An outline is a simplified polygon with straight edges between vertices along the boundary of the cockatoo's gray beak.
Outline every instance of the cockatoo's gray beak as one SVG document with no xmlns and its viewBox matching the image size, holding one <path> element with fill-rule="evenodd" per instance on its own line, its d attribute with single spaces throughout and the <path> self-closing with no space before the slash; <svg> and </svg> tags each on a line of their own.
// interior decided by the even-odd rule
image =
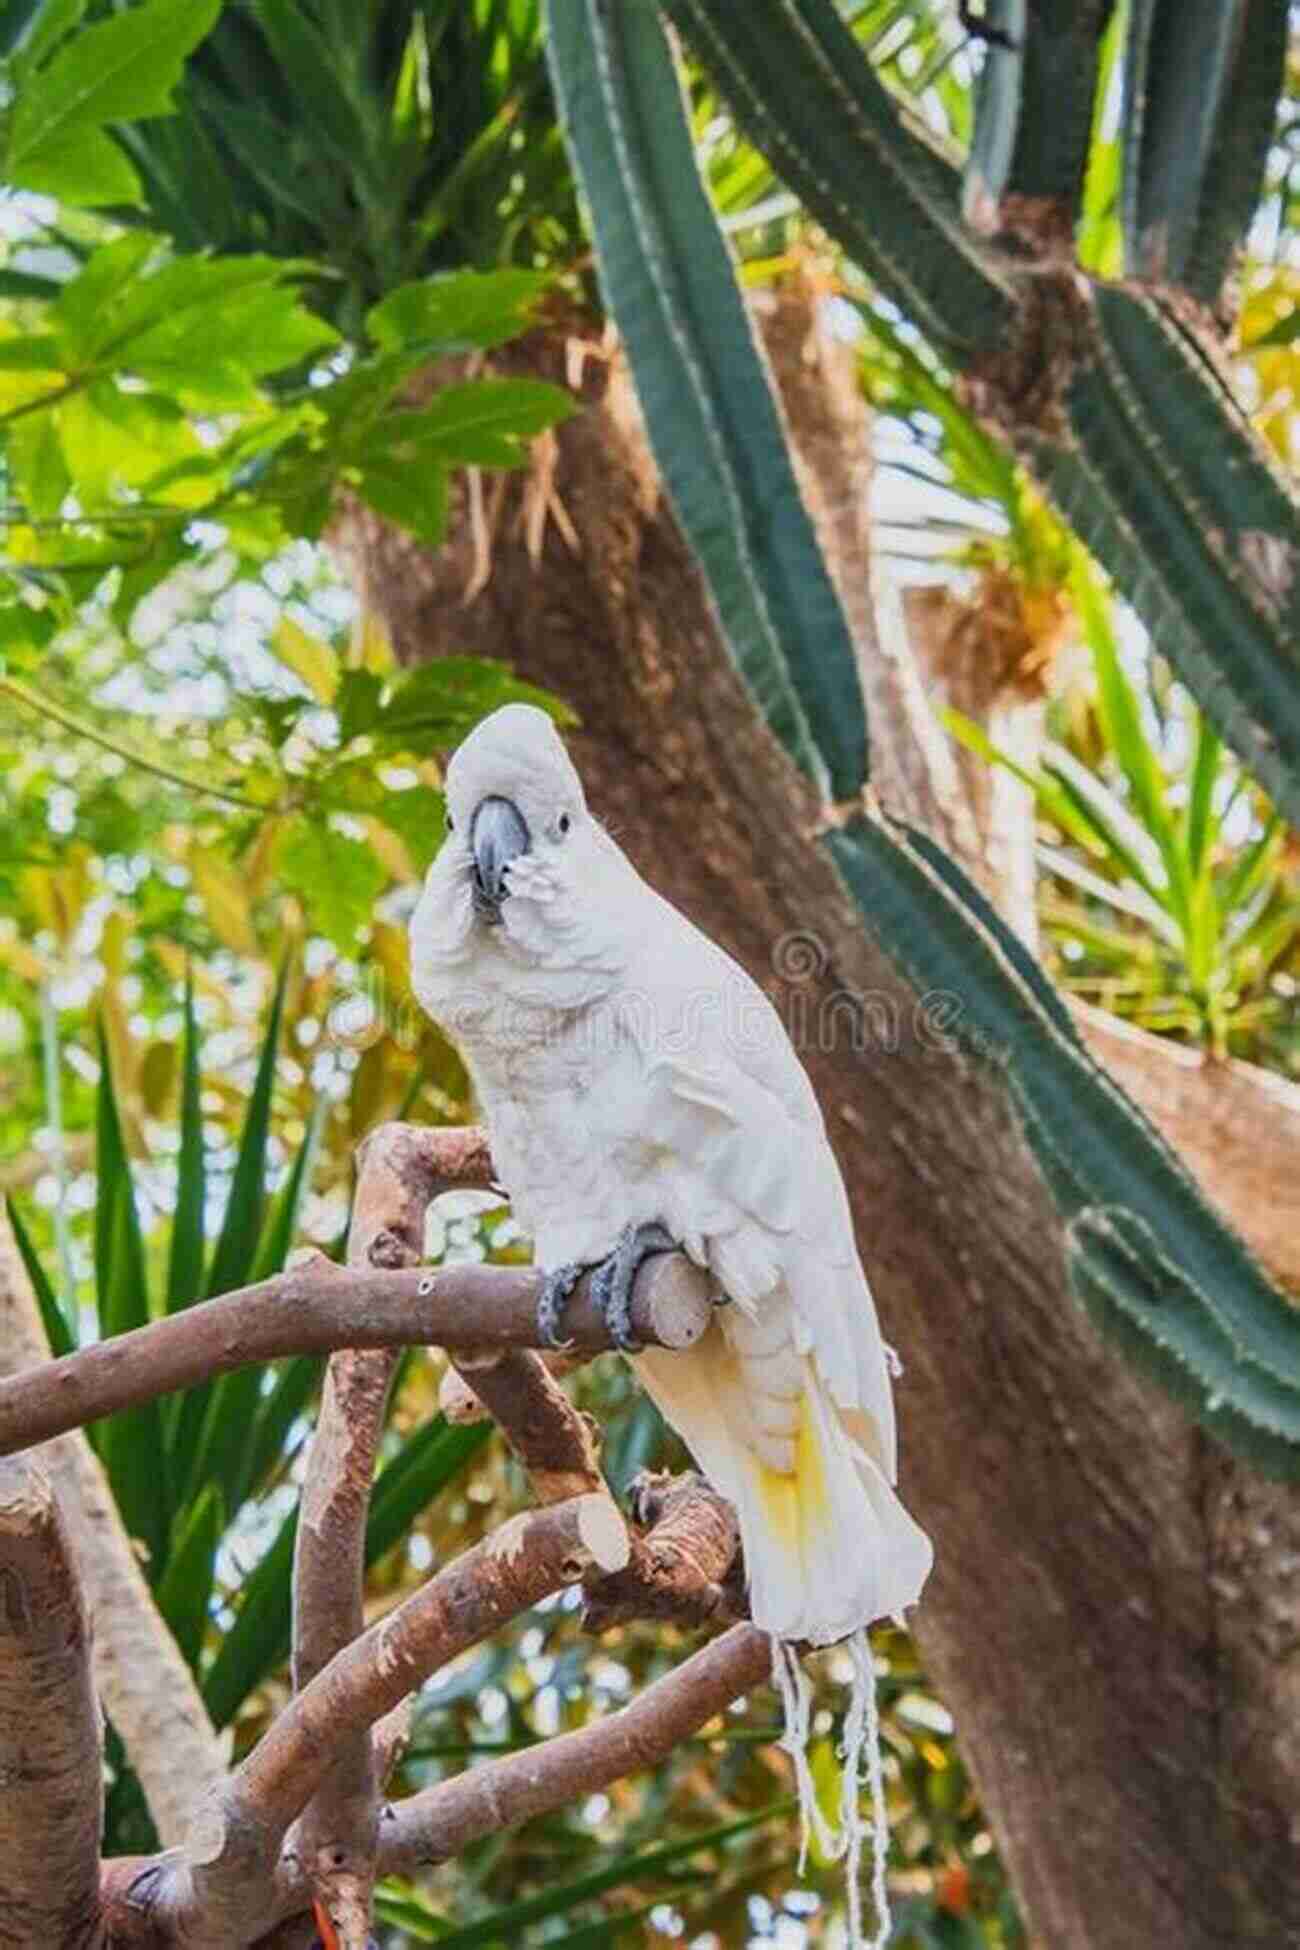
<svg viewBox="0 0 1300 1950">
<path fill-rule="evenodd" d="M 508 893 L 506 871 L 512 861 L 529 850 L 530 838 L 528 826 L 515 804 L 505 797 L 493 796 L 481 801 L 473 817 L 470 840 L 474 861 L 474 905 L 479 914 L 490 924 L 499 922 L 501 905 Z"/>
</svg>

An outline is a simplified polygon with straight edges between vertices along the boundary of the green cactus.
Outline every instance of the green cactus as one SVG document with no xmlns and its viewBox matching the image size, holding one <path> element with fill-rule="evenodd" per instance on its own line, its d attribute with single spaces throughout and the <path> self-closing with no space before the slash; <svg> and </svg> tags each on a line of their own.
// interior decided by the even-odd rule
<svg viewBox="0 0 1300 1950">
<path fill-rule="evenodd" d="M 652 442 L 757 704 L 798 765 L 841 800 L 864 782 L 865 737 L 852 648 L 842 621 L 828 632 L 826 571 L 804 581 L 790 567 L 816 545 L 793 505 L 789 463 L 770 469 L 775 413 L 760 355 L 742 318 L 729 254 L 701 187 L 667 34 L 650 0 L 566 0 L 552 7 L 550 56 L 575 161 L 590 203 L 606 300 L 626 339 Z M 871 930 L 914 988 L 950 991 L 961 1003 L 953 1034 L 1001 1073 L 1064 1221 L 1073 1286 L 1097 1324 L 1221 1439 L 1275 1473 L 1300 1477 L 1300 1319 L 1200 1193 L 1181 1162 L 1084 1049 L 1052 984 L 959 868 L 929 839 L 868 811 L 828 828 L 822 842 Z M 1147 616 L 1210 712 L 1268 780 L 1300 789 L 1300 698 L 1290 637 L 1299 618 L 1289 575 L 1296 515 L 1205 357 L 1154 296 L 1093 283 L 1060 311 L 1074 352 L 1043 421 L 1021 435 L 1042 479 Z M 901 125 L 829 0 L 778 0 L 755 15 L 745 0 L 673 0 L 672 10 L 775 163 L 900 301 L 939 326 L 948 351 L 984 345 L 1013 319 L 1019 273 L 958 236 L 954 174 Z M 1012 132 L 986 180 L 1020 183 L 1031 151 Z M 798 554 L 761 543 L 768 495 Z M 1077 179 L 1059 154 L 1050 164 L 1038 159 L 1061 197 L 1078 197 Z M 1004 135 L 1033 103 L 993 91 Z M 842 727 L 834 716 L 851 690 L 855 702 Z M 877 197 L 897 205 L 877 226 Z M 738 562 L 746 582 L 733 617 Z"/>
<path fill-rule="evenodd" d="M 1131 36 L 1146 22 L 1149 85 L 1133 99 L 1126 137 L 1127 251 L 1139 275 L 1158 262 L 1186 267 L 1186 286 L 1127 297 L 1065 262 L 1062 252 L 1082 181 L 1097 41 L 1114 7 L 1029 8 L 1019 49 L 991 48 L 964 202 L 984 232 L 1008 234 L 1006 250 L 964 233 L 954 219 L 956 175 L 904 121 L 831 0 L 776 0 L 756 11 L 749 0 L 666 0 L 673 18 L 757 145 L 844 249 L 972 382 L 972 395 L 1115 578 L 1212 721 L 1293 820 L 1300 820 L 1300 662 L 1295 649 L 1300 515 L 1217 376 L 1213 344 L 1187 318 L 1216 297 L 1231 249 L 1257 197 L 1273 103 L 1282 88 L 1285 6 L 1278 0 L 1229 9 L 1214 0 L 1133 8 Z M 1181 36 L 1172 14 L 1194 25 L 1211 71 L 1174 89 L 1154 56 Z M 1171 168 L 1171 129 L 1183 117 L 1187 167 Z M 1245 14 L 1237 36 L 1210 35 L 1210 16 Z M 1243 519 L 1242 485 L 1268 515 Z M 1054 92 L 1064 66 L 1071 76 L 1063 96 Z"/>
</svg>

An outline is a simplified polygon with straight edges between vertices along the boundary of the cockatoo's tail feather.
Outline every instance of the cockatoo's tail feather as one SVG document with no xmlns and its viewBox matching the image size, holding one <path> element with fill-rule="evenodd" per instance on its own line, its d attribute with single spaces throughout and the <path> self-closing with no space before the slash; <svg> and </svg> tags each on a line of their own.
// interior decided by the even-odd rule
<svg viewBox="0 0 1300 1950">
<path fill-rule="evenodd" d="M 847 1433 L 811 1361 L 806 1359 L 804 1389 L 796 1404 L 797 1424 L 791 1469 L 776 1469 L 734 1432 L 743 1425 L 749 1403 L 739 1390 L 747 1377 L 727 1348 L 720 1322 L 686 1355 L 648 1350 L 634 1364 L 659 1407 L 701 1462 L 712 1483 L 737 1506 L 754 1620 L 780 1638 L 826 1644 L 845 1637 L 865 1623 L 901 1612 L 917 1600 L 933 1560 L 929 1540 L 911 1518 L 878 1466 Z"/>
</svg>

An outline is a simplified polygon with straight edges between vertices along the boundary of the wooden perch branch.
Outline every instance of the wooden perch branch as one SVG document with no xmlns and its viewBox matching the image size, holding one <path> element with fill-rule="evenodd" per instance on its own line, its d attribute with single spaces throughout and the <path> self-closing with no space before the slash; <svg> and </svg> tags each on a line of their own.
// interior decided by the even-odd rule
<svg viewBox="0 0 1300 1950">
<path fill-rule="evenodd" d="M 378 1722 L 437 1669 L 558 1588 L 579 1582 L 592 1569 L 615 1571 L 627 1562 L 628 1540 L 623 1522 L 607 1496 L 588 1496 L 515 1518 L 461 1556 L 385 1618 L 347 1646 L 284 1710 L 228 1783 L 184 1853 L 137 1865 L 128 1879 L 111 1864 L 106 1871 L 104 1897 L 115 1945 L 184 1945 L 187 1950 L 224 1950 L 249 1941 L 308 1899 L 301 1867 L 291 1858 L 275 1871 L 284 1836 L 322 1781 L 341 1742 Z"/>
<path fill-rule="evenodd" d="M 29 1459 L 0 1460 L 0 1788 L 0 1944 L 58 1946 L 92 1942 L 97 1919 L 102 1770 L 99 1710 L 92 1677 L 89 1627 L 68 1533 L 45 1473 Z"/>
<path fill-rule="evenodd" d="M 391 1806 L 381 1827 L 380 1862 L 384 1872 L 410 1872 L 423 1865 L 449 1859 L 483 1836 L 558 1808 L 621 1778 L 653 1767 L 740 1695 L 769 1679 L 772 1649 L 768 1636 L 751 1625 L 736 1625 L 649 1686 L 631 1703 L 596 1723 L 515 1754 L 479 1764 L 459 1776 Z"/>
<path fill-rule="evenodd" d="M 373 1475 L 397 1350 L 347 1349 L 331 1357 L 304 1481 L 295 1550 L 293 1675 L 296 1690 L 301 1691 L 364 1629 L 365 1530 Z M 348 1251 L 350 1266 L 393 1270 L 418 1266 L 423 1257 L 425 1218 L 432 1197 L 459 1184 L 488 1185 L 492 1170 L 485 1136 L 476 1130 L 437 1130 L 390 1123 L 373 1132 L 360 1149 Z M 368 1725 L 340 1742 L 333 1766 L 301 1818 L 293 1844 L 317 1902 L 335 1930 L 341 1950 L 364 1950 L 370 1935 L 381 1780 L 375 1745 Z"/>
<path fill-rule="evenodd" d="M 398 1348 L 414 1345 L 529 1347 L 537 1342 L 536 1311 L 542 1276 L 536 1269 L 459 1264 L 434 1272 L 341 1269 L 319 1257 L 273 1278 L 199 1305 L 0 1382 L 0 1456 L 246 1364 L 349 1347 Z M 712 1318 L 709 1277 L 678 1253 L 648 1259 L 638 1276 L 632 1302 L 632 1329 L 641 1343 L 678 1350 L 696 1342 Z M 613 1345 L 584 1276 L 565 1313 L 565 1333 L 578 1347 L 595 1354 Z"/>
</svg>

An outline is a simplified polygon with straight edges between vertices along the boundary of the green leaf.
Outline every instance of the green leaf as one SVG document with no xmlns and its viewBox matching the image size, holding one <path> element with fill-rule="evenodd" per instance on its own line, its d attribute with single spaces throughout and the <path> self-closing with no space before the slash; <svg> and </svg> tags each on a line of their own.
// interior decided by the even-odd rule
<svg viewBox="0 0 1300 1950">
<path fill-rule="evenodd" d="M 144 200 L 138 174 L 116 143 L 100 128 L 81 128 L 70 131 L 53 152 L 37 146 L 17 170 L 6 169 L 5 177 L 21 183 L 21 187 L 54 196 L 65 204 L 90 208 L 121 205 L 136 206 Z"/>
<path fill-rule="evenodd" d="M 204 1699 L 217 1727 L 228 1725 L 247 1696 L 289 1657 L 291 1627 L 290 1585 L 297 1511 L 288 1516 L 269 1549 L 244 1583 L 237 1616 L 203 1683 Z M 487 1425 L 453 1428 L 440 1415 L 412 1433 L 378 1476 L 368 1518 L 365 1562 L 374 1563 L 404 1536 L 417 1516 L 460 1475 L 470 1460 L 491 1437 Z"/>
<path fill-rule="evenodd" d="M 374 731 L 397 745 L 416 738 L 438 749 L 458 743 L 483 716 L 509 702 L 527 702 L 547 711 L 561 723 L 572 721 L 562 705 L 547 693 L 516 678 L 507 664 L 466 657 L 442 657 L 391 680 Z"/>
<path fill-rule="evenodd" d="M 1107 600 L 1086 557 L 1077 550 L 1072 567 L 1071 590 L 1084 627 L 1098 679 L 1098 706 L 1108 744 L 1120 763 L 1144 827 L 1159 848 L 1167 876 L 1171 906 L 1186 928 L 1190 909 L 1190 881 L 1187 858 L 1168 804 L 1159 763 L 1142 727 L 1138 700 L 1123 670 Z"/>
<path fill-rule="evenodd" d="M 418 347 L 422 356 L 496 346 L 520 334 L 531 322 L 532 307 L 548 282 L 546 274 L 512 267 L 485 273 L 470 271 L 403 284 L 391 291 L 365 314 L 367 331 L 381 350 Z"/>
<path fill-rule="evenodd" d="M 321 821 L 299 814 L 286 824 L 277 854 L 280 872 L 285 884 L 300 895 L 312 925 L 328 936 L 345 954 L 356 950 L 358 929 L 371 924 L 375 902 L 386 884 L 386 871 L 368 846 Z"/>
<path fill-rule="evenodd" d="M 604 296 L 628 348 L 650 441 L 685 533 L 703 568 L 726 642 L 765 719 L 801 770 L 834 800 L 857 796 L 867 771 L 867 730 L 854 646 L 799 493 L 779 418 L 737 284 L 734 266 L 701 180 L 670 43 L 653 7 L 609 6 L 602 0 L 570 0 L 551 9 L 548 55 L 571 151 L 590 205 Z M 748 44 L 767 39 L 779 16 L 769 10 L 760 36 L 746 8 L 733 37 Z M 689 27 L 704 29 L 696 8 L 677 8 Z M 862 55 L 836 17 L 855 65 Z"/>
<path fill-rule="evenodd" d="M 161 394 L 121 391 L 112 379 L 105 378 L 70 393 L 55 409 L 63 452 L 78 495 L 87 510 L 121 499 L 122 488 L 141 488 L 167 467 L 201 451 L 199 442 L 180 406 Z"/>
<path fill-rule="evenodd" d="M 1213 807 L 1213 791 L 1220 774 L 1222 743 L 1213 727 L 1203 714 L 1198 713 L 1196 747 L 1186 818 L 1186 844 L 1189 866 L 1193 879 L 1199 879 L 1207 867 L 1217 828 Z"/>
<path fill-rule="evenodd" d="M 445 469 L 433 460 L 422 457 L 418 466 L 409 461 L 388 463 L 378 456 L 367 461 L 356 482 L 357 493 L 377 512 L 434 548 L 445 540 L 448 514 L 448 487 Z"/>
<path fill-rule="evenodd" d="M 201 1101 L 198 1028 L 194 1008 L 192 977 L 187 974 L 184 1002 L 184 1031 L 180 1117 L 180 1133 L 175 1204 L 169 1261 L 166 1307 L 168 1313 L 181 1311 L 203 1296 L 204 1222 L 206 1196 L 206 1172 Z"/>
<path fill-rule="evenodd" d="M 309 1187 L 322 1129 L 329 1110 L 329 1100 L 321 1096 L 314 1104 L 306 1133 L 283 1186 L 271 1204 L 250 1276 L 253 1281 L 259 1281 L 283 1270 L 294 1241 L 302 1199 Z"/>
<path fill-rule="evenodd" d="M 59 438 L 56 418 L 51 412 L 36 412 L 14 422 L 5 431 L 5 450 L 14 494 L 30 515 L 39 520 L 50 520 L 57 516 L 72 484 L 71 477 Z"/>
<path fill-rule="evenodd" d="M 249 1281 L 261 1231 L 273 1091 L 288 968 L 287 961 L 280 970 L 243 1127 L 229 1196 L 208 1275 L 205 1297 L 213 1297 L 240 1287 Z M 247 1441 L 259 1400 L 262 1369 L 252 1367 L 188 1389 L 175 1416 L 172 1449 L 177 1480 L 184 1485 L 185 1501 L 192 1501 L 209 1482 L 220 1482 L 228 1511 L 238 1509 L 235 1491 L 245 1466 Z"/>
<path fill-rule="evenodd" d="M 71 371 L 81 371 L 95 360 L 101 348 L 117 334 L 125 294 L 137 287 L 138 274 L 160 248 L 161 240 L 147 230 L 130 231 L 93 251 L 77 275 L 62 286 L 50 314 L 62 357 Z"/>
<path fill-rule="evenodd" d="M 334 701 L 334 708 L 338 716 L 340 740 L 345 745 L 355 738 L 371 732 L 380 722 L 384 679 L 374 672 L 364 669 L 348 669 L 342 674 Z"/>
<path fill-rule="evenodd" d="M 197 1672 L 207 1624 L 218 1551 L 225 1526 L 223 1500 L 219 1486 L 209 1483 L 178 1520 L 166 1572 L 155 1593 L 157 1606 L 188 1666 Z"/>
<path fill-rule="evenodd" d="M 445 805 L 443 796 L 431 787 L 418 785 L 402 790 L 387 791 L 377 807 L 376 816 L 402 839 L 416 872 L 422 873 L 431 862 L 445 835 Z"/>
<path fill-rule="evenodd" d="M 129 1163 L 123 1139 L 107 1041 L 101 1024 L 99 1035 L 100 1080 L 97 1098 L 97 1187 L 94 1252 L 100 1333 L 107 1340 L 146 1324 L 150 1316 L 145 1253 Z M 150 1581 L 156 1581 L 165 1569 L 171 1514 L 171 1492 L 161 1404 L 156 1401 L 110 1416 L 100 1430 L 99 1450 L 127 1532 L 146 1549 Z"/>
<path fill-rule="evenodd" d="M 298 1357 L 276 1366 L 272 1386 L 262 1394 L 248 1446 L 248 1458 L 244 1478 L 245 1495 L 254 1495 L 263 1489 L 283 1459 L 288 1435 L 294 1424 L 306 1413 L 319 1384 L 321 1365 L 316 1357 Z"/>
<path fill-rule="evenodd" d="M 557 386 L 531 379 L 480 379 L 443 387 L 425 409 L 388 414 L 365 436 L 356 453 L 363 468 L 386 462 L 402 466 L 421 465 L 432 459 L 443 465 L 521 466 L 527 458 L 529 438 L 571 416 L 575 406 L 569 394 Z"/>
<path fill-rule="evenodd" d="M 66 1314 L 48 1277 L 12 1198 L 6 1194 L 5 1204 L 9 1222 L 38 1304 L 46 1336 L 53 1356 L 59 1358 L 76 1350 L 78 1343 L 75 1321 Z"/>
<path fill-rule="evenodd" d="M 150 0 L 96 23 L 65 42 L 17 94 L 0 175 L 10 185 L 49 191 L 69 201 L 114 201 L 120 197 L 121 175 L 107 196 L 85 173 L 98 144 L 111 155 L 131 182 L 131 201 L 139 193 L 136 174 L 102 134 L 103 123 L 169 113 L 172 93 L 187 55 L 210 31 L 220 11 L 221 0 Z"/>
</svg>

